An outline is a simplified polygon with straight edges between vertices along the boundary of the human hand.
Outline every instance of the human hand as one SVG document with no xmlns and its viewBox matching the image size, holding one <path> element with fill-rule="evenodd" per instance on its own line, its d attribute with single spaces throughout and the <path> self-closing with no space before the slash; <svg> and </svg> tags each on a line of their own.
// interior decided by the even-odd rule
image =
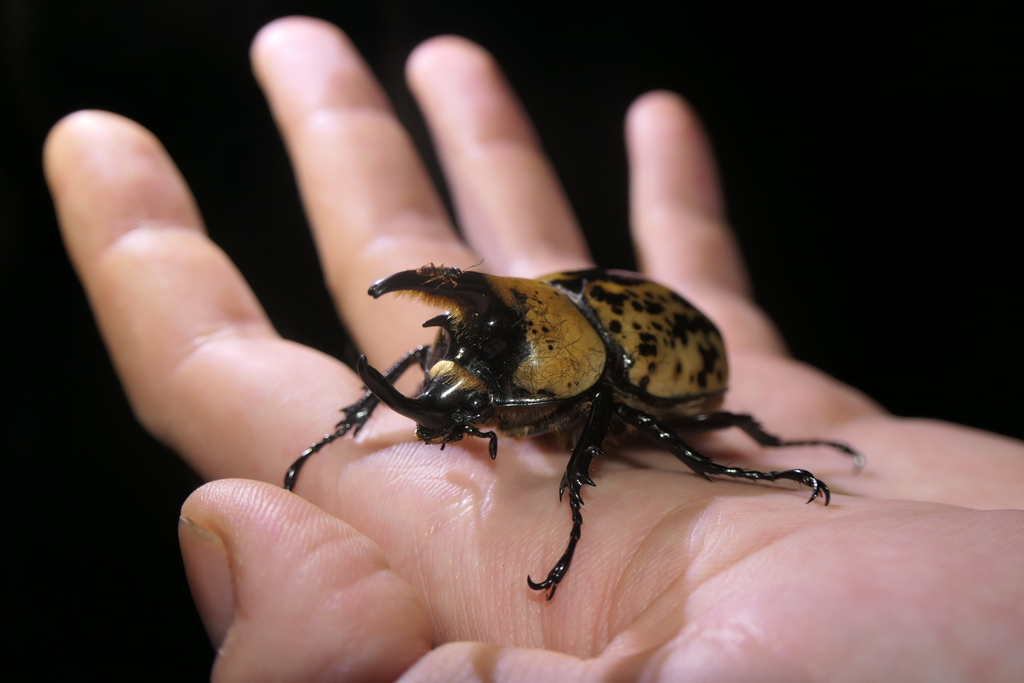
<svg viewBox="0 0 1024 683">
<path fill-rule="evenodd" d="M 726 408 L 755 414 L 769 430 L 788 438 L 817 437 L 849 441 L 868 456 L 868 469 L 855 477 L 845 459 L 825 450 L 762 451 L 742 435 L 721 433 L 693 440 L 698 449 L 720 460 L 758 469 L 809 468 L 833 488 L 832 506 L 804 506 L 802 490 L 695 478 L 664 453 L 629 443 L 609 449 L 616 457 L 595 464 L 596 489 L 587 489 L 583 537 L 572 570 L 552 602 L 526 587 L 526 573 L 543 576 L 563 549 L 570 516 L 555 494 L 568 452 L 544 440 L 502 441 L 499 459 L 491 463 L 483 441 L 455 443 L 442 453 L 413 439 L 410 422 L 380 409 L 358 437 L 337 442 L 308 463 L 296 491 L 319 508 L 275 487 L 249 482 L 214 482 L 192 496 L 183 510 L 182 543 L 198 604 L 220 653 L 216 678 L 397 677 L 421 678 L 587 679 L 605 675 L 718 679 L 877 678 L 898 669 L 904 677 L 1016 678 L 1024 668 L 1017 644 L 1024 640 L 1024 593 L 1017 578 L 1024 563 L 1024 449 L 1019 442 L 948 424 L 894 419 L 858 393 L 788 358 L 772 325 L 751 302 L 738 252 L 724 224 L 711 159 L 694 118 L 676 96 L 658 92 L 639 99 L 628 115 L 633 235 L 646 274 L 687 296 L 723 329 L 733 372 Z M 527 277 L 589 265 L 588 254 L 564 198 L 518 105 L 489 57 L 468 42 L 447 37 L 426 43 L 410 59 L 409 76 L 446 168 L 466 242 L 455 235 L 404 132 L 356 52 L 336 30 L 313 20 L 287 19 L 265 28 L 253 46 L 254 64 L 290 150 L 330 287 L 349 331 L 373 364 L 384 366 L 429 336 L 418 325 L 433 313 L 409 301 L 368 298 L 365 287 L 382 276 L 431 261 L 467 267 L 480 259 L 494 273 Z M 67 243 L 139 420 L 209 479 L 238 476 L 279 484 L 287 465 L 362 391 L 359 379 L 339 362 L 278 337 L 236 269 L 204 235 L 195 205 L 159 143 L 136 125 L 109 114 L 79 113 L 57 125 L 46 146 L 47 172 Z"/>
</svg>

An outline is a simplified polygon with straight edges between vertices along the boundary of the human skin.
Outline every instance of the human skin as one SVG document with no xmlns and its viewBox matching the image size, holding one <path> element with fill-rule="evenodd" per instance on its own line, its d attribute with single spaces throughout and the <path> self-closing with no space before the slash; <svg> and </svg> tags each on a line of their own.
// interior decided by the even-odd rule
<svg viewBox="0 0 1024 683">
<path fill-rule="evenodd" d="M 895 418 L 858 392 L 788 357 L 778 332 L 753 302 L 737 246 L 726 224 L 711 155 L 696 118 L 679 96 L 659 91 L 639 98 L 627 115 L 632 232 L 644 274 L 681 292 L 714 320 L 724 334 L 732 370 L 725 410 L 754 413 L 773 434 L 845 440 L 869 456 L 863 473 L 829 449 L 762 449 L 735 430 L 692 439 L 701 452 L 749 469 L 809 469 L 832 487 L 832 505 L 804 504 L 807 492 L 791 486 L 701 479 L 644 442 L 624 440 L 593 467 L 597 488 L 585 488 L 583 537 L 570 572 L 552 602 L 526 586 L 526 573 L 541 579 L 564 549 L 570 523 L 567 505 L 555 495 L 569 453 L 553 439 L 502 440 L 497 461 L 489 460 L 486 441 L 471 439 L 439 449 L 415 441 L 409 421 L 381 408 L 357 437 L 340 439 L 308 462 L 293 495 L 279 488 L 286 467 L 361 393 L 361 381 L 341 362 L 278 336 L 238 271 L 208 237 L 184 181 L 157 140 L 135 123 L 106 112 L 78 112 L 57 123 L 45 145 L 45 166 L 64 238 L 139 421 L 210 481 L 185 501 L 179 533 L 193 594 L 218 654 L 213 680 L 847 680 L 1022 680 L 1024 672 L 1024 444 L 945 422 Z M 521 277 L 593 265 L 572 212 L 521 108 L 489 54 L 466 40 L 446 36 L 426 42 L 411 55 L 406 74 L 431 130 L 451 190 L 463 236 L 457 236 L 404 130 L 357 52 L 337 28 L 313 19 L 286 18 L 264 28 L 253 43 L 252 62 L 289 150 L 331 293 L 354 340 L 377 368 L 431 337 L 419 324 L 436 313 L 408 300 L 366 297 L 369 282 L 431 261 Z"/>
</svg>

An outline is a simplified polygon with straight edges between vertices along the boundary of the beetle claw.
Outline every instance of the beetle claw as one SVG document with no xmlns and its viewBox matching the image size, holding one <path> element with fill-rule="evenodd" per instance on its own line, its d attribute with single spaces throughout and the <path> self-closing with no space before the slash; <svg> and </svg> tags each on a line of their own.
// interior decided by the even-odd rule
<svg viewBox="0 0 1024 683">
<path fill-rule="evenodd" d="M 814 502 L 818 498 L 820 490 L 818 484 L 818 480 L 815 479 L 812 485 L 812 492 L 809 498 L 805 504 L 810 504 Z"/>
<path fill-rule="evenodd" d="M 550 592 L 546 596 L 546 600 L 549 601 L 553 598 L 554 593 L 557 588 L 558 582 L 553 581 L 550 577 L 544 581 L 539 583 L 534 582 L 528 574 L 527 581 L 530 588 L 537 591 L 542 591 L 551 588 Z"/>
<path fill-rule="evenodd" d="M 827 485 L 808 471 L 800 469 L 796 469 L 778 473 L 767 473 L 770 474 L 775 474 L 777 478 L 785 478 L 793 480 L 811 488 L 812 492 L 807 504 L 812 503 L 816 498 L 820 497 L 823 499 L 826 506 L 830 503 L 830 491 Z"/>
<path fill-rule="evenodd" d="M 825 507 L 829 505 L 831 496 L 829 487 L 822 481 L 813 477 L 815 484 L 814 491 L 814 495 L 809 502 L 813 502 L 814 498 L 820 496 L 823 498 Z"/>
</svg>

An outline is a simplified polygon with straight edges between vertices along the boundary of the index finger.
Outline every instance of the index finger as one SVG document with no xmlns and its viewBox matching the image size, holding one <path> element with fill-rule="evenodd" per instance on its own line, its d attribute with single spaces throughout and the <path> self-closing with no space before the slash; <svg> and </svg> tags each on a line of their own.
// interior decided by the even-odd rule
<svg viewBox="0 0 1024 683">
<path fill-rule="evenodd" d="M 44 150 L 44 164 L 68 252 L 83 283 L 110 354 L 138 418 L 149 431 L 176 450 L 204 477 L 243 476 L 277 482 L 300 446 L 332 419 L 341 397 L 352 394 L 359 384 L 341 363 L 318 352 L 280 339 L 236 267 L 206 235 L 193 199 L 165 150 L 151 133 L 127 119 L 104 112 L 80 112 L 65 118 L 52 129 Z"/>
</svg>

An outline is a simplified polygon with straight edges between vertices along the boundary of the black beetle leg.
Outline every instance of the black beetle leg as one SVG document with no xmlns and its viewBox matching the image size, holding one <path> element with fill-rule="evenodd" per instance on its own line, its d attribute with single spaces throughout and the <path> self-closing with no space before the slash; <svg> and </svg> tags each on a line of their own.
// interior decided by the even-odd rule
<svg viewBox="0 0 1024 683">
<path fill-rule="evenodd" d="M 352 431 L 354 435 L 362 428 L 380 402 L 371 392 L 366 392 L 358 401 L 342 409 L 345 417 L 336 425 L 336 432 L 328 434 L 305 450 L 291 466 L 285 476 L 284 485 L 285 490 L 292 491 L 300 471 L 308 459 L 328 444 Z M 429 351 L 430 346 L 421 346 L 410 351 L 396 362 L 382 375 L 392 383 L 414 364 L 418 362 L 422 363 Z"/>
<path fill-rule="evenodd" d="M 826 484 L 807 471 L 800 469 L 781 471 L 762 472 L 720 465 L 689 447 L 678 435 L 647 414 L 617 402 L 614 406 L 615 413 L 626 422 L 632 425 L 674 455 L 695 472 L 706 478 L 710 475 L 723 475 L 754 480 L 776 481 L 782 479 L 792 480 L 811 488 L 812 492 L 808 504 L 820 495 L 827 506 L 830 501 L 830 491 Z M 786 443 L 782 445 L 797 445 Z"/>
<path fill-rule="evenodd" d="M 446 433 L 442 432 L 443 436 L 434 435 L 424 432 L 417 428 L 417 435 L 426 442 L 436 443 L 436 438 L 442 438 L 441 449 L 443 451 L 446 444 L 461 441 L 464 435 L 489 439 L 489 456 L 493 460 L 497 458 L 498 437 L 496 433 L 491 431 L 483 432 L 468 424 L 461 424 L 453 427 Z"/>
<path fill-rule="evenodd" d="M 798 440 L 784 441 L 776 436 L 764 431 L 759 422 L 748 414 L 737 414 L 726 412 L 718 412 L 681 419 L 677 424 L 681 429 L 695 431 L 707 431 L 727 428 L 735 426 L 740 428 L 761 445 L 770 447 L 807 446 L 828 446 L 848 455 L 853 459 L 855 470 L 861 470 L 866 462 L 864 456 L 845 443 L 822 440 Z"/>
<path fill-rule="evenodd" d="M 575 446 L 560 484 L 559 491 L 560 501 L 567 488 L 569 492 L 569 501 L 573 523 L 567 548 L 561 557 L 542 582 L 535 582 L 528 575 L 528 584 L 531 589 L 540 591 L 551 589 L 545 598 L 551 601 L 558 586 L 568 571 L 578 542 L 581 536 L 582 517 L 581 508 L 584 503 L 581 493 L 583 484 L 596 486 L 589 474 L 590 466 L 595 456 L 605 454 L 601 447 L 611 418 L 611 396 L 604 393 L 597 393 L 594 398 L 590 414 L 582 435 Z"/>
</svg>

